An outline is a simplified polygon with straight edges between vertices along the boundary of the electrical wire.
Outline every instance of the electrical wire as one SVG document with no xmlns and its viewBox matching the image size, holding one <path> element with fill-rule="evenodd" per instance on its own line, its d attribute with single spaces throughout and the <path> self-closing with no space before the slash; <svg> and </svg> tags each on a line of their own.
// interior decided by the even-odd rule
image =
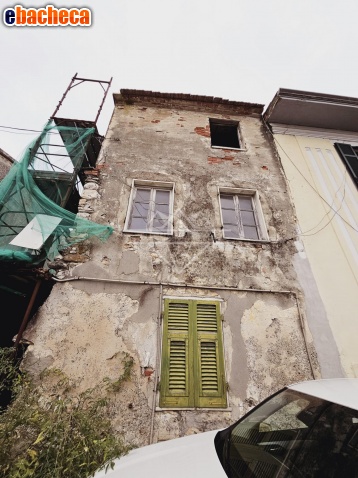
<svg viewBox="0 0 358 478">
<path fill-rule="evenodd" d="M 1 125 L 0 124 L 0 128 L 10 129 L 11 130 L 16 130 L 14 131 L 7 131 L 3 129 L 1 131 L 5 133 L 14 134 L 25 135 L 29 135 L 33 133 L 41 133 L 44 131 L 38 130 L 29 129 L 23 128 L 19 128 Z M 60 134 L 59 132 L 51 131 L 47 131 L 46 135 L 47 134 L 55 134 L 59 135 Z M 24 131 L 22 132 L 17 132 L 19 131 Z"/>
<path fill-rule="evenodd" d="M 327 226 L 329 225 L 334 218 L 338 213 L 338 211 L 342 208 L 345 196 L 346 190 L 346 183 L 347 171 L 345 168 L 345 170 L 342 183 L 338 188 L 334 196 L 335 197 L 337 196 L 338 192 L 341 188 L 341 187 L 343 183 L 343 193 L 341 201 L 339 206 L 336 211 L 331 204 L 331 208 L 322 218 L 315 226 L 302 233 L 298 234 L 301 236 L 305 236 L 303 237 L 314 235 L 321 231 Z M 307 234 L 311 231 L 312 231 L 317 228 L 322 221 L 330 214 L 331 210 L 335 211 L 333 215 L 325 225 L 314 233 L 310 234 Z M 334 198 L 331 203 L 334 204 Z"/>
<path fill-rule="evenodd" d="M 314 233 L 310 234 L 306 234 L 316 228 L 324 219 L 329 213 L 329 212 L 325 214 L 321 220 L 312 228 L 302 233 L 299 233 L 298 236 L 309 236 L 314 235 L 318 233 L 328 226 L 335 216 L 337 215 L 350 227 L 355 231 L 358 232 L 358 230 L 338 213 L 342 206 L 345 194 L 345 188 L 344 191 L 344 195 L 340 206 L 337 210 L 330 204 L 321 195 L 316 189 L 298 168 L 294 162 L 290 157 L 276 137 L 274 135 L 269 127 L 268 128 L 269 132 L 273 138 L 287 158 L 307 183 L 314 191 L 328 206 L 334 213 L 326 225 Z M 29 135 L 33 133 L 42 133 L 42 131 L 38 130 L 0 125 L 0 128 L 3 128 L 15 131 L 7 131 L 3 129 L 0 129 L 0 131 L 5 133 L 25 135 Z M 117 138 L 106 138 L 106 141 L 110 140 L 117 142 L 121 141 Z M 131 190 L 131 186 L 130 186 L 123 181 L 120 182 Z M 59 132 L 53 132 L 49 131 L 48 134 L 60 134 Z M 292 238 L 282 240 L 285 242 L 294 238 Z M 335 194 L 335 196 L 337 195 L 339 188 Z"/>
<path fill-rule="evenodd" d="M 1 132 L 12 134 L 25 135 L 29 135 L 33 133 L 42 133 L 42 131 L 40 130 L 36 130 L 24 128 L 20 128 L 1 125 L 0 124 L 0 128 L 6 128 L 4 129 L 0 129 Z M 120 138 L 106 138 L 106 141 L 109 141 L 120 142 Z M 54 131 L 48 131 L 47 134 L 53 134 L 58 135 L 61 133 Z M 16 131 L 6 131 L 6 129 L 14 130 Z M 24 131 L 22 132 L 17 132 L 19 131 Z"/>
<path fill-rule="evenodd" d="M 320 229 L 317 233 L 321 231 L 325 227 L 329 224 L 335 215 L 337 215 L 351 228 L 356 232 L 358 232 L 358 230 L 338 213 L 339 209 L 341 209 L 342 204 L 337 210 L 324 198 L 310 182 L 299 169 L 282 146 L 278 139 L 273 135 L 272 131 L 268 128 L 268 129 L 274 140 L 278 145 L 287 158 L 307 183 L 313 190 L 328 206 L 334 213 L 330 221 L 324 227 Z M 323 220 L 325 216 L 324 216 L 318 224 Z M 306 233 L 301 233 L 300 236 Z M 314 235 L 313 233 L 309 235 Z M 337 194 L 338 190 L 336 193 Z"/>
<path fill-rule="evenodd" d="M 28 129 L 24 128 L 20 128 L 12 127 L 8 126 L 0 125 L 0 128 L 4 128 L 9 129 L 22 131 L 37 132 L 41 133 L 43 131 Z"/>
<path fill-rule="evenodd" d="M 10 134 L 25 135 L 33 135 L 33 133 L 27 132 L 28 133 L 24 132 L 23 133 L 19 132 L 13 131 L 8 131 L 1 129 L 0 130 L 0 131 L 6 133 Z"/>
</svg>

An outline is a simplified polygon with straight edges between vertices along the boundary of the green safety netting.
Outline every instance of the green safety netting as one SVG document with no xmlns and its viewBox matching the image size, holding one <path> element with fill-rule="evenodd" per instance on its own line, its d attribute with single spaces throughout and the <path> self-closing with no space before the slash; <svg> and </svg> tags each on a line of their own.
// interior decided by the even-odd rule
<svg viewBox="0 0 358 478">
<path fill-rule="evenodd" d="M 74 188 L 80 193 L 82 188 L 79 178 L 82 166 L 86 160 L 88 145 L 93 136 L 94 128 L 82 128 L 66 126 L 59 126 L 50 120 L 41 133 L 27 148 L 20 161 L 14 164 L 7 175 L 0 183 L 0 262 L 24 262 L 34 264 L 47 259 L 52 260 L 63 250 L 93 236 L 105 241 L 113 231 L 111 227 L 95 223 L 81 217 L 63 208 Z"/>
</svg>

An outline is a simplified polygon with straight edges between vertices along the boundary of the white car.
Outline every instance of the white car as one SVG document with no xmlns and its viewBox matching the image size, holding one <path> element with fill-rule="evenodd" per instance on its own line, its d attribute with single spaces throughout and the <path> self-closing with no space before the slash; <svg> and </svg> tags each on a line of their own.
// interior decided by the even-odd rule
<svg viewBox="0 0 358 478">
<path fill-rule="evenodd" d="M 326 379 L 298 383 L 286 387 L 262 402 L 237 422 L 226 429 L 207 432 L 167 441 L 133 450 L 127 455 L 115 461 L 114 470 L 96 472 L 95 477 L 120 478 L 267 478 L 275 477 L 280 478 L 358 478 L 358 379 Z"/>
</svg>

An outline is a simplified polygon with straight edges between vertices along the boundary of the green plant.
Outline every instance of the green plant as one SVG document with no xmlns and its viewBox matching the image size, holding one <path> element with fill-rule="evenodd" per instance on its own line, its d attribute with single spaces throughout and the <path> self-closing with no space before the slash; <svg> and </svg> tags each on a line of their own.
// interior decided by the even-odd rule
<svg viewBox="0 0 358 478">
<path fill-rule="evenodd" d="M 8 392 L 15 393 L 17 386 L 21 381 L 21 375 L 19 371 L 19 359 L 16 358 L 13 348 L 0 348 L 0 394 Z"/>
<path fill-rule="evenodd" d="M 107 378 L 106 377 L 105 381 L 107 384 L 107 389 L 108 391 L 117 392 L 121 389 L 122 385 L 125 381 L 129 380 L 130 376 L 133 366 L 134 362 L 133 357 L 131 357 L 128 353 L 124 353 L 122 358 L 123 372 L 117 380 L 113 381 Z"/>
<path fill-rule="evenodd" d="M 86 478 L 93 475 L 98 468 L 113 466 L 113 459 L 126 453 L 129 449 L 115 433 L 109 419 L 110 394 L 103 395 L 104 386 L 99 386 L 76 395 L 74 386 L 62 372 L 57 370 L 48 370 L 42 378 L 42 382 L 37 385 L 26 375 L 21 376 L 21 385 L 17 385 L 16 397 L 5 412 L 0 417 L 0 478 Z M 127 356 L 123 362 L 124 371 L 119 380 L 115 381 L 114 389 L 118 391 L 122 383 L 130 378 L 133 361 Z M 47 394 L 43 393 L 45 388 L 44 381 L 51 384 L 46 386 Z M 11 375 L 11 366 L 7 365 Z"/>
</svg>

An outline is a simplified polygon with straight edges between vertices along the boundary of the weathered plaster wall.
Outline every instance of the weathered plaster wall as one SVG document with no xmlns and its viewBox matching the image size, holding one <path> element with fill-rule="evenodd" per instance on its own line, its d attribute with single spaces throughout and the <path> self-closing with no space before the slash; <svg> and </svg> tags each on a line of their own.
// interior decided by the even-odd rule
<svg viewBox="0 0 358 478">
<path fill-rule="evenodd" d="M 158 318 L 159 304 L 159 287 L 145 285 L 137 286 L 104 282 L 100 284 L 90 281 L 81 280 L 56 285 L 50 297 L 38 312 L 25 334 L 26 340 L 35 343 L 29 347 L 24 364 L 26 368 L 37 374 L 47 368 L 59 369 L 75 381 L 79 391 L 99 385 L 105 376 L 115 381 L 122 372 L 122 359 L 125 353 L 135 358 L 135 365 L 131 380 L 120 393 L 115 396 L 113 408 L 113 422 L 119 432 L 123 433 L 127 440 L 139 444 L 147 443 L 150 435 L 153 405 L 159 410 L 157 402 L 156 383 L 160 376 L 160 363 L 157 344 L 161 334 L 160 322 Z M 224 319 L 223 326 L 226 378 L 228 385 L 228 397 L 229 409 L 221 411 L 157 411 L 155 418 L 155 440 L 161 440 L 196 432 L 227 426 L 261 400 L 289 382 L 311 378 L 312 374 L 301 330 L 295 301 L 289 295 L 251 292 L 203 290 L 191 288 L 163 288 L 163 295 L 170 297 L 203 297 L 220 300 Z M 99 272 L 87 263 L 84 267 L 78 266 L 74 272 L 78 274 Z M 149 377 L 145 375 L 145 366 L 155 370 Z"/>
<path fill-rule="evenodd" d="M 114 379 L 120 367 L 120 353 L 130 353 L 135 362 L 131 381 L 124 392 L 118 395 L 112 418 L 117 428 L 139 444 L 147 443 L 153 427 L 155 441 L 226 426 L 266 396 L 287 384 L 312 377 L 312 367 L 319 373 L 310 335 L 297 306 L 303 303 L 292 260 L 296 250 L 292 240 L 295 235 L 295 222 L 284 178 L 269 137 L 255 109 L 201 104 L 199 108 L 176 101 L 155 105 L 142 100 L 129 105 L 118 100 L 99 161 L 100 179 L 94 194 L 84 196 L 93 220 L 113 225 L 115 232 L 104 245 L 94 244 L 85 264 L 70 265 L 69 274 L 83 279 L 58 284 L 24 336 L 33 342 L 28 351 L 24 366 L 36 372 L 48 366 L 60 368 L 77 381 L 80 388 L 98 383 L 107 375 Z M 160 377 L 162 297 L 208 298 L 220 300 L 223 325 L 226 379 L 228 383 L 228 408 L 224 410 L 160 410 L 156 385 Z M 133 179 L 171 182 L 175 183 L 174 202 L 174 234 L 170 236 L 127 233 L 123 231 Z M 258 191 L 269 239 L 265 242 L 223 240 L 218 197 L 218 187 L 252 188 Z M 211 147 L 208 131 L 208 117 L 239 120 L 244 149 L 239 151 Z M 152 375 L 145 375 L 146 365 L 155 369 Z"/>
<path fill-rule="evenodd" d="M 145 360 L 153 361 L 157 334 L 158 291 L 147 287 L 139 288 L 129 294 L 128 290 L 119 291 L 118 287 L 96 286 L 92 283 L 80 284 L 65 283 L 55 285 L 49 299 L 40 309 L 26 332 L 26 338 L 35 344 L 29 347 L 24 363 L 24 367 L 35 373 L 39 373 L 48 368 L 59 369 L 76 383 L 78 392 L 100 385 L 104 388 L 103 378 L 108 378 L 114 382 L 123 373 L 123 359 L 126 354 L 136 357 L 136 366 L 131 381 L 126 383 L 123 391 L 113 396 L 113 422 L 118 430 L 129 441 L 139 445 L 148 442 L 151 414 L 151 405 L 153 384 L 142 373 L 140 365 L 146 365 Z M 140 304 L 146 307 L 138 314 Z"/>
</svg>

